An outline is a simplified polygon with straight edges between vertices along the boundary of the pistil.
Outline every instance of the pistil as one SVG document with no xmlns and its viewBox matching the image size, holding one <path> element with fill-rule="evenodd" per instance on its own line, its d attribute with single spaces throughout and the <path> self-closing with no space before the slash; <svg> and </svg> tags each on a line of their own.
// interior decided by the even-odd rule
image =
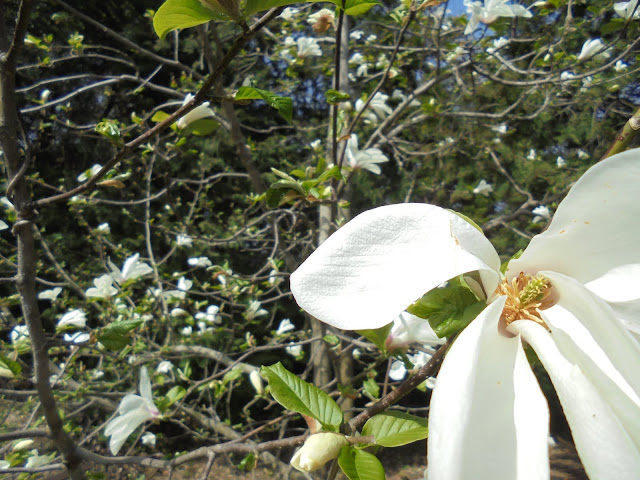
<svg viewBox="0 0 640 480">
<path fill-rule="evenodd" d="M 506 279 L 501 282 L 496 290 L 496 294 L 506 296 L 507 298 L 501 317 L 505 327 L 517 320 L 531 320 L 543 326 L 548 330 L 550 329 L 541 317 L 540 312 L 552 306 L 554 302 L 550 296 L 552 288 L 550 281 L 542 275 L 533 276 L 529 274 L 525 274 L 521 272 L 518 276 L 513 278 L 510 282 Z"/>
</svg>

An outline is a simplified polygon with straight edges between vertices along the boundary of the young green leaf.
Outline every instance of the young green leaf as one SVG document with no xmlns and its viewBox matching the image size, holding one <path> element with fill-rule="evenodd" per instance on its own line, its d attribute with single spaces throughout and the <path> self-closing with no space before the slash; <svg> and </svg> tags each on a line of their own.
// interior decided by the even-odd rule
<svg viewBox="0 0 640 480">
<path fill-rule="evenodd" d="M 212 7 L 208 8 L 197 0 L 168 0 L 160 6 L 153 19 L 153 23 L 156 34 L 161 38 L 171 31 L 181 29 L 193 27 L 215 19 L 228 19 L 230 18 L 221 7 L 219 11 L 215 11 Z"/>
<path fill-rule="evenodd" d="M 292 99 L 289 97 L 278 96 L 268 91 L 245 86 L 239 88 L 235 96 L 235 100 L 262 99 L 269 105 L 277 110 L 282 117 L 290 123 L 292 122 L 293 104 Z"/>
<path fill-rule="evenodd" d="M 292 0 L 247 0 L 245 11 L 245 15 L 250 15 L 254 13 L 282 6 L 292 5 L 298 3 L 312 3 L 316 0 L 304 0 L 300 1 Z"/>
<path fill-rule="evenodd" d="M 279 361 L 276 365 L 262 368 L 261 373 L 268 380 L 272 396 L 283 406 L 288 409 L 314 418 L 320 422 L 326 431 L 337 431 L 343 420 L 343 414 L 336 402 L 324 392 L 316 387 L 306 382 L 287 370 Z"/>
<path fill-rule="evenodd" d="M 334 89 L 331 89 L 325 92 L 325 97 L 328 103 L 332 105 L 337 105 L 344 102 L 348 101 L 351 97 L 348 93 L 339 91 Z"/>
<path fill-rule="evenodd" d="M 384 468 L 378 459 L 373 454 L 360 450 L 354 448 L 350 446 L 346 446 L 342 448 L 338 462 L 340 467 L 346 476 L 351 480 L 385 480 Z"/>
<path fill-rule="evenodd" d="M 391 329 L 394 323 L 390 323 L 385 326 L 377 329 L 361 330 L 356 332 L 365 337 L 379 348 L 381 352 L 385 353 L 387 351 L 385 343 Z"/>
<path fill-rule="evenodd" d="M 97 335 L 98 341 L 104 345 L 108 349 L 114 351 L 120 350 L 129 344 L 130 337 L 129 333 L 134 329 L 143 323 L 143 319 L 131 319 L 114 322 L 103 328 Z"/>
<path fill-rule="evenodd" d="M 376 439 L 375 443 L 385 447 L 395 447 L 403 445 L 427 438 L 428 434 L 427 419 L 395 411 L 388 411 L 383 413 L 376 415 L 367 421 L 362 431 L 363 436 L 373 435 Z"/>
</svg>

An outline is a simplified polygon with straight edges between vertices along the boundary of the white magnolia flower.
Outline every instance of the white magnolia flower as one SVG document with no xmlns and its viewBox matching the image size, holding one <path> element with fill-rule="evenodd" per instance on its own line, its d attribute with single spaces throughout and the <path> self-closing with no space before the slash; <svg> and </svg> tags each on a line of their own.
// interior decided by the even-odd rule
<svg viewBox="0 0 640 480">
<path fill-rule="evenodd" d="M 368 75 L 368 64 L 364 63 L 366 64 L 359 65 L 357 69 L 356 70 L 356 77 L 363 77 Z"/>
<path fill-rule="evenodd" d="M 494 40 L 493 42 L 493 46 L 486 49 L 489 54 L 493 54 L 501 48 L 509 43 L 508 39 L 504 37 L 500 37 L 500 38 Z"/>
<path fill-rule="evenodd" d="M 276 269 L 272 269 L 269 274 L 268 281 L 268 282 L 271 286 L 275 286 L 281 283 L 283 279 L 282 278 L 279 274 L 278 270 Z"/>
<path fill-rule="evenodd" d="M 96 229 L 98 231 L 105 234 L 110 234 L 111 232 L 109 224 L 105 222 L 97 226 Z"/>
<path fill-rule="evenodd" d="M 487 197 L 493 192 L 493 188 L 491 184 L 490 184 L 484 179 L 483 178 L 473 190 L 473 193 L 476 194 L 482 195 Z"/>
<path fill-rule="evenodd" d="M 581 149 L 578 149 L 577 154 L 578 158 L 582 160 L 588 159 L 589 158 L 589 154 L 585 151 Z"/>
<path fill-rule="evenodd" d="M 286 21 L 292 21 L 294 16 L 298 13 L 299 13 L 299 8 L 287 7 L 282 12 L 279 16 L 281 18 Z"/>
<path fill-rule="evenodd" d="M 56 300 L 59 295 L 62 291 L 62 287 L 56 287 L 56 288 L 45 290 L 39 293 L 37 297 L 40 300 L 49 300 L 51 301 Z"/>
<path fill-rule="evenodd" d="M 173 317 L 185 317 L 189 316 L 189 313 L 185 310 L 181 308 L 177 307 L 175 308 L 174 308 L 170 311 L 170 315 Z"/>
<path fill-rule="evenodd" d="M 311 25 L 314 25 L 324 17 L 328 17 L 328 18 L 332 23 L 335 19 L 334 11 L 324 8 L 319 11 L 315 13 L 308 16 L 307 23 Z"/>
<path fill-rule="evenodd" d="M 292 47 L 297 45 L 295 39 L 291 36 L 286 36 L 284 42 L 285 47 Z"/>
<path fill-rule="evenodd" d="M 575 78 L 577 76 L 571 72 L 565 71 L 563 71 L 560 76 L 560 79 L 563 81 L 569 81 Z"/>
<path fill-rule="evenodd" d="M 378 164 L 388 162 L 389 159 L 384 155 L 380 149 L 376 148 L 371 148 L 364 150 L 358 150 L 358 139 L 355 133 L 351 135 L 346 145 L 346 154 L 347 162 L 353 170 L 362 169 L 367 170 L 374 174 L 378 175 L 382 172 Z"/>
<path fill-rule="evenodd" d="M 565 165 L 566 167 L 566 161 L 562 156 L 558 156 L 556 160 L 556 164 L 558 168 L 563 168 Z"/>
<path fill-rule="evenodd" d="M 1 220 L 0 221 L 0 231 L 5 230 L 9 228 L 9 225 L 5 222 Z"/>
<path fill-rule="evenodd" d="M 616 72 L 617 73 L 621 73 L 627 70 L 629 65 L 621 60 L 618 60 L 615 65 L 614 68 Z"/>
<path fill-rule="evenodd" d="M 499 134 L 506 134 L 508 130 L 508 126 L 504 123 L 499 125 L 491 127 L 492 131 L 493 131 Z"/>
<path fill-rule="evenodd" d="M 295 326 L 291 323 L 290 319 L 286 318 L 280 322 L 280 323 L 276 332 L 276 335 L 282 335 L 290 331 L 295 330 Z"/>
<path fill-rule="evenodd" d="M 221 324 L 222 320 L 222 316 L 218 315 L 219 311 L 219 307 L 216 305 L 209 305 L 206 310 L 206 312 L 200 312 L 195 315 L 196 320 L 203 320 L 209 323 Z"/>
<path fill-rule="evenodd" d="M 160 362 L 157 367 L 156 370 L 157 373 L 166 374 L 172 371 L 173 367 L 173 365 L 171 361 L 166 360 Z"/>
<path fill-rule="evenodd" d="M 639 0 L 631 0 L 627 2 L 614 3 L 613 7 L 615 12 L 621 17 L 628 20 L 633 15 L 633 19 L 640 19 L 640 9 Z"/>
<path fill-rule="evenodd" d="M 52 92 L 48 89 L 43 89 L 40 95 L 40 100 L 43 104 L 48 102 L 49 99 Z"/>
<path fill-rule="evenodd" d="M 484 4 L 479 1 L 475 1 L 465 0 L 464 3 L 469 14 L 471 15 L 464 33 L 466 35 L 474 32 L 479 23 L 490 24 L 500 17 L 522 17 L 529 18 L 533 15 L 521 5 L 517 4 L 513 4 L 507 5 L 508 0 L 484 0 Z"/>
<path fill-rule="evenodd" d="M 536 153 L 535 149 L 531 148 L 526 158 L 527 160 L 532 161 L 536 159 Z"/>
<path fill-rule="evenodd" d="M 369 34 L 365 40 L 366 43 L 371 43 L 377 40 L 377 35 L 373 34 L 370 35 Z"/>
<path fill-rule="evenodd" d="M 261 308 L 261 302 L 257 301 L 251 301 L 245 313 L 247 320 L 251 321 L 255 318 L 269 314 L 267 310 Z"/>
<path fill-rule="evenodd" d="M 215 117 L 215 113 L 210 107 L 210 102 L 205 102 L 200 105 L 196 107 L 188 113 L 181 117 L 176 123 L 177 127 L 181 130 L 185 128 L 192 123 L 196 121 L 204 118 Z M 183 102 L 183 106 L 190 102 L 194 97 L 192 94 L 187 94 Z"/>
<path fill-rule="evenodd" d="M 391 107 L 387 105 L 388 95 L 377 92 L 370 101 L 367 111 L 363 114 L 365 118 L 374 123 L 378 121 L 378 117 L 384 118 L 393 112 L 392 111 Z M 355 109 L 358 113 L 363 110 L 365 102 L 361 99 L 355 101 Z"/>
<path fill-rule="evenodd" d="M 207 267 L 212 266 L 212 262 L 211 261 L 208 257 L 204 256 L 205 257 L 193 257 L 188 259 L 187 261 L 188 265 L 192 266 L 193 267 Z"/>
<path fill-rule="evenodd" d="M 105 274 L 93 280 L 94 287 L 89 288 L 86 292 L 86 296 L 90 298 L 109 298 L 117 294 L 118 290 L 113 286 L 113 280 L 112 276 L 108 274 Z"/>
<path fill-rule="evenodd" d="M 532 222 L 534 223 L 538 223 L 543 221 L 547 221 L 551 219 L 551 213 L 548 207 L 544 206 L 545 205 L 540 205 L 532 210 L 532 213 L 535 215 Z"/>
<path fill-rule="evenodd" d="M 37 468 L 48 464 L 52 461 L 55 456 L 55 452 L 49 455 L 39 455 L 38 449 L 34 449 L 30 451 L 31 455 L 27 460 L 23 468 L 32 469 Z"/>
<path fill-rule="evenodd" d="M 178 281 L 176 290 L 169 290 L 164 292 L 164 297 L 168 300 L 176 299 L 179 300 L 184 300 L 186 297 L 186 292 L 193 286 L 193 281 L 189 280 L 182 276 Z"/>
<path fill-rule="evenodd" d="M 400 349 L 404 349 L 411 344 L 418 343 L 428 346 L 432 346 L 441 345 L 445 340 L 439 338 L 430 326 L 428 321 L 406 312 L 403 312 L 394 319 L 392 328 L 387 337 L 385 344 L 388 350 Z"/>
<path fill-rule="evenodd" d="M 29 340 L 29 333 L 27 325 L 18 325 L 13 328 L 9 334 L 9 339 L 11 344 L 18 344 L 22 342 L 25 342 Z"/>
<path fill-rule="evenodd" d="M 360 64 L 364 62 L 365 60 L 364 56 L 361 53 L 357 52 L 350 57 L 349 62 L 350 63 Z"/>
<path fill-rule="evenodd" d="M 258 370 L 252 370 L 249 375 L 249 379 L 251 384 L 255 390 L 258 395 L 261 395 L 264 391 L 264 387 L 263 383 L 262 378 Z"/>
<path fill-rule="evenodd" d="M 184 336 L 191 336 L 193 332 L 193 330 L 191 326 L 186 326 L 181 329 L 181 334 Z"/>
<path fill-rule="evenodd" d="M 193 244 L 193 239 L 186 235 L 181 234 L 176 236 L 176 242 L 177 246 L 182 247 L 191 247 Z"/>
<path fill-rule="evenodd" d="M 72 327 L 82 328 L 86 327 L 86 321 L 87 321 L 85 313 L 80 309 L 76 309 L 68 312 L 63 315 L 58 322 L 57 327 L 58 329 L 65 327 L 74 326 Z"/>
<path fill-rule="evenodd" d="M 320 148 L 322 141 L 321 139 L 316 139 L 309 143 L 310 146 L 314 151 Z"/>
<path fill-rule="evenodd" d="M 589 478 L 635 479 L 640 471 L 640 347 L 627 328 L 640 332 L 640 249 L 637 244 L 640 233 L 640 148 L 610 157 L 595 165 L 576 183 L 559 206 L 547 230 L 534 238 L 520 257 L 511 261 L 504 275 L 500 274 L 500 258 L 484 235 L 461 217 L 438 207 L 421 204 L 405 204 L 383 207 L 361 214 L 327 239 L 291 277 L 291 290 L 299 305 L 312 315 L 335 327 L 353 330 L 381 328 L 414 301 L 446 280 L 473 272 L 478 294 L 484 296 L 488 305 L 455 340 L 440 369 L 429 409 L 429 480 L 460 480 L 481 478 L 496 480 L 547 479 L 549 474 L 548 455 L 549 409 L 527 360 L 522 343 L 529 343 L 550 376 L 566 416 L 580 457 Z"/>
<path fill-rule="evenodd" d="M 7 461 L 3 460 L 0 460 L 0 470 L 5 470 L 11 468 L 11 463 Z"/>
<path fill-rule="evenodd" d="M 293 342 L 290 342 L 288 346 L 285 347 L 285 352 L 289 355 L 295 358 L 297 358 L 301 356 L 303 350 L 302 345 L 297 345 Z"/>
<path fill-rule="evenodd" d="M 92 378 L 96 380 L 104 377 L 104 372 L 100 370 L 96 370 L 92 375 Z"/>
<path fill-rule="evenodd" d="M 310 435 L 300 449 L 296 451 L 290 463 L 296 470 L 303 472 L 312 472 L 318 469 L 331 460 L 337 458 L 342 447 L 349 444 L 345 436 L 340 434 L 327 432 L 322 432 Z"/>
<path fill-rule="evenodd" d="M 63 339 L 65 342 L 78 344 L 87 342 L 91 339 L 90 334 L 81 332 L 75 332 L 72 334 L 66 333 L 63 335 Z"/>
<path fill-rule="evenodd" d="M 95 175 L 102 169 L 102 165 L 98 164 L 94 164 L 91 168 L 86 171 L 85 171 L 78 176 L 77 179 L 78 182 L 84 182 Z"/>
<path fill-rule="evenodd" d="M 296 42 L 297 46 L 297 56 L 302 59 L 311 56 L 321 56 L 322 52 L 320 46 L 315 38 L 307 37 L 299 37 Z"/>
<path fill-rule="evenodd" d="M 206 334 L 211 333 L 214 331 L 213 327 L 210 327 L 209 324 L 203 321 L 201 321 L 196 324 L 198 328 L 198 335 L 202 335 Z"/>
<path fill-rule="evenodd" d="M 602 39 L 590 39 L 586 41 L 583 45 L 580 53 L 577 60 L 582 61 L 597 56 L 603 58 L 610 58 L 610 52 L 604 51 L 606 47 L 601 40 Z"/>
<path fill-rule="evenodd" d="M 363 37 L 364 33 L 363 31 L 359 30 L 354 30 L 350 32 L 349 36 L 351 40 L 359 40 Z"/>
<path fill-rule="evenodd" d="M 109 259 L 108 264 L 111 271 L 111 277 L 119 284 L 123 284 L 129 280 L 133 280 L 153 272 L 153 269 L 147 264 L 139 260 L 139 254 L 137 253 L 126 259 L 124 263 L 121 272 Z"/>
<path fill-rule="evenodd" d="M 142 445 L 155 446 L 156 442 L 156 435 L 151 432 L 146 432 L 141 438 Z"/>
<path fill-rule="evenodd" d="M 389 378 L 394 381 L 400 381 L 404 379 L 407 373 L 407 369 L 403 362 L 399 360 L 395 360 L 392 364 L 389 370 Z"/>
<path fill-rule="evenodd" d="M 105 430 L 104 434 L 111 437 L 109 444 L 110 450 L 113 455 L 117 454 L 128 437 L 142 424 L 147 421 L 160 417 L 160 413 L 153 400 L 151 384 L 146 367 L 142 367 L 140 371 L 140 376 L 139 389 L 140 395 L 128 394 L 122 400 L 118 408 L 118 416 L 114 419 L 110 421 Z"/>
<path fill-rule="evenodd" d="M 26 450 L 30 448 L 34 445 L 34 441 L 30 439 L 27 439 L 19 441 L 12 447 L 12 452 L 16 452 Z"/>
</svg>

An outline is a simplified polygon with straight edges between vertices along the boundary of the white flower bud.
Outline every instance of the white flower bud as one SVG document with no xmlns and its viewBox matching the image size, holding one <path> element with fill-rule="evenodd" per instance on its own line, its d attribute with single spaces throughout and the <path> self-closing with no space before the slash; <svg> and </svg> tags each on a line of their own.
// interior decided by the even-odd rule
<svg viewBox="0 0 640 480">
<path fill-rule="evenodd" d="M 258 395 L 261 395 L 264 391 L 264 389 L 262 379 L 258 370 L 253 370 L 249 375 L 249 379 L 252 385 L 256 391 Z"/>
<path fill-rule="evenodd" d="M 306 472 L 311 472 L 321 468 L 324 464 L 338 456 L 342 447 L 349 444 L 346 437 L 340 434 L 325 432 L 312 435 L 307 439 L 302 447 L 294 455 L 290 462 L 293 467 L 299 471 Z"/>
</svg>

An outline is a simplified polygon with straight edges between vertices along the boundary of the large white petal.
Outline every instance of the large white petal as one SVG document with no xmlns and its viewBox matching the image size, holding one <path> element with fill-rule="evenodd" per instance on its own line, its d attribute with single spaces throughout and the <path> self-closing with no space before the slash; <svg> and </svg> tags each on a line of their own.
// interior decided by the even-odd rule
<svg viewBox="0 0 640 480">
<path fill-rule="evenodd" d="M 546 401 L 529 366 L 519 337 L 509 338 L 498 332 L 498 321 L 506 300 L 502 296 L 488 306 L 459 336 L 447 354 L 437 378 L 430 406 L 428 449 L 428 480 L 473 480 L 480 479 L 503 480 L 542 480 L 549 478 L 548 449 L 549 414 Z"/>
<path fill-rule="evenodd" d="M 637 479 L 640 471 L 640 453 L 621 421 L 604 398 L 578 366 L 568 361 L 558 349 L 550 333 L 540 325 L 528 320 L 512 322 L 508 329 L 514 333 L 518 333 L 533 347 L 552 380 L 571 430 L 576 447 L 590 480 L 608 479 L 625 480 Z"/>
<path fill-rule="evenodd" d="M 378 328 L 388 324 L 410 304 L 422 295 L 447 280 L 463 273 L 480 270 L 487 291 L 492 292 L 498 283 L 499 257 L 486 237 L 460 217 L 439 207 L 423 204 L 401 204 L 377 208 L 359 215 L 327 239 L 291 276 L 291 290 L 299 306 L 319 319 L 336 327 L 351 330 Z"/>
<path fill-rule="evenodd" d="M 113 455 L 116 455 L 129 436 L 143 423 L 151 418 L 146 409 L 139 409 L 118 417 L 111 421 L 105 430 L 105 435 L 111 436 L 109 444 L 110 450 Z"/>
<path fill-rule="evenodd" d="M 640 396 L 640 347 L 620 322 L 608 304 L 594 295 L 583 285 L 572 278 L 553 272 L 541 272 L 551 281 L 554 291 L 558 298 L 557 308 L 553 307 L 542 311 L 543 316 L 550 326 L 554 336 L 561 331 L 573 339 L 573 343 L 613 378 L 613 369 L 620 373 L 636 394 Z M 559 346 L 564 355 L 563 345 Z M 611 370 L 606 370 L 610 364 Z"/>
<path fill-rule="evenodd" d="M 617 267 L 608 272 L 585 285 L 591 291 L 608 302 L 627 302 L 640 299 L 640 264 L 630 264 Z"/>
<path fill-rule="evenodd" d="M 594 280 L 618 266 L 640 262 L 640 249 L 638 245 L 640 237 L 640 149 L 635 149 L 612 156 L 592 167 L 579 179 L 559 206 L 549 227 L 545 232 L 534 237 L 520 258 L 511 262 L 508 276 L 517 275 L 520 271 L 535 273 L 540 270 L 551 270 L 571 276 L 584 283 Z"/>
</svg>

